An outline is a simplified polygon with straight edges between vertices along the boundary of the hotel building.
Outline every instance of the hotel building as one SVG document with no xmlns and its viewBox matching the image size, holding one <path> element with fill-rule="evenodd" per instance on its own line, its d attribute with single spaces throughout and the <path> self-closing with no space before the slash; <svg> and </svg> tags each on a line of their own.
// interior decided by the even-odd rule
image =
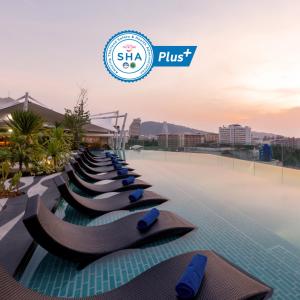
<svg viewBox="0 0 300 300">
<path fill-rule="evenodd" d="M 250 145 L 251 143 L 251 128 L 247 126 L 244 127 L 238 124 L 233 124 L 226 127 L 225 126 L 221 127 L 219 127 L 219 142 L 220 144 L 241 145 Z"/>
</svg>

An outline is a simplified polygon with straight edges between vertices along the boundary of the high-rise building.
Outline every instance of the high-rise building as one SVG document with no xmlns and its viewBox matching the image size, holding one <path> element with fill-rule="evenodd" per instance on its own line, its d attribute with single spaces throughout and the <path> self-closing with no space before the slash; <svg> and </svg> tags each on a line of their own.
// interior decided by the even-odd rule
<svg viewBox="0 0 300 300">
<path fill-rule="evenodd" d="M 219 143 L 221 144 L 242 145 L 250 145 L 251 143 L 251 128 L 247 126 L 244 127 L 238 124 L 232 124 L 227 127 L 223 126 L 224 127 L 219 127 Z"/>
<path fill-rule="evenodd" d="M 136 118 L 135 120 L 134 118 L 130 126 L 129 127 L 129 134 L 130 138 L 139 138 L 140 134 L 141 124 L 141 120 L 140 118 Z"/>
</svg>

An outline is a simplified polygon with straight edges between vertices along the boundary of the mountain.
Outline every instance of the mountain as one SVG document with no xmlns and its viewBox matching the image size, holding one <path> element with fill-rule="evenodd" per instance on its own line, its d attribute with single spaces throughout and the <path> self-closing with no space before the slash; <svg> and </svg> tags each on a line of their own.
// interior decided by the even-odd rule
<svg viewBox="0 0 300 300">
<path fill-rule="evenodd" d="M 157 135 L 165 132 L 163 128 L 164 124 L 163 122 L 148 121 L 141 123 L 141 135 L 149 136 L 150 135 Z M 169 134 L 173 134 L 194 133 L 207 133 L 204 131 L 184 126 L 168 123 L 167 122 L 168 132 Z"/>
</svg>

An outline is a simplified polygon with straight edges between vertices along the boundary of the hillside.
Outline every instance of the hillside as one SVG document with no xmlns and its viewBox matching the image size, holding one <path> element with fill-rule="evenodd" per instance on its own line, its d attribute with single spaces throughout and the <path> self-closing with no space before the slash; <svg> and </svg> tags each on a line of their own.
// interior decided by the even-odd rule
<svg viewBox="0 0 300 300">
<path fill-rule="evenodd" d="M 141 127 L 141 135 L 157 135 L 163 133 L 163 122 L 147 121 L 146 122 L 142 122 Z M 169 123 L 167 123 L 168 127 L 168 133 L 171 134 L 195 133 L 207 133 L 204 131 L 200 130 L 180 125 L 173 124 Z"/>
</svg>

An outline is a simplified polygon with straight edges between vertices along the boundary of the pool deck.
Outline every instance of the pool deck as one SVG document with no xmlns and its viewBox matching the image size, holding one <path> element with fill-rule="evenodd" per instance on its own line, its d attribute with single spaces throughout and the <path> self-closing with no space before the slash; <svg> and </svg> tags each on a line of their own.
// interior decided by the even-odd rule
<svg viewBox="0 0 300 300">
<path fill-rule="evenodd" d="M 76 265 L 51 255 L 40 247 L 37 248 L 21 280 L 23 284 L 33 289 L 49 295 L 65 297 L 84 297 L 111 290 L 125 283 L 157 263 L 179 254 L 199 249 L 209 249 L 214 250 L 234 263 L 274 288 L 274 299 L 300 299 L 300 251 L 298 246 L 299 232 L 297 220 L 299 220 L 299 210 L 291 208 L 290 206 L 298 207 L 299 188 L 295 185 L 283 184 L 280 178 L 267 178 L 258 174 L 262 172 L 257 165 L 256 175 L 245 165 L 242 169 L 232 165 L 231 161 L 220 162 L 215 158 L 199 154 L 195 157 L 184 154 L 160 153 L 153 151 L 143 151 L 139 153 L 131 151 L 127 156 L 128 162 L 142 175 L 142 179 L 152 184 L 152 190 L 172 200 L 157 207 L 175 212 L 197 226 L 197 229 L 183 237 L 163 243 L 154 243 L 147 247 L 120 251 L 104 257 L 80 271 L 76 269 Z M 64 203 L 56 212 L 58 216 L 70 222 L 87 226 L 93 226 L 108 223 L 132 213 L 128 211 L 118 211 L 93 219 L 86 218 Z M 287 215 L 293 222 L 287 222 Z M 293 181 L 297 182 L 297 176 Z"/>
<path fill-rule="evenodd" d="M 4 266 L 11 275 L 15 275 L 28 250 L 33 246 L 33 240 L 24 226 L 22 220 L 26 206 L 26 194 L 9 199 L 2 199 L 2 203 L 5 203 L 6 207 L 0 211 L 0 262 L 2 266 Z M 20 190 L 28 195 L 29 197 L 37 194 L 41 195 L 48 208 L 52 210 L 60 196 L 58 192 L 55 184 L 52 178 L 58 174 L 54 174 L 47 176 L 23 177 L 21 180 L 21 186 Z"/>
</svg>

